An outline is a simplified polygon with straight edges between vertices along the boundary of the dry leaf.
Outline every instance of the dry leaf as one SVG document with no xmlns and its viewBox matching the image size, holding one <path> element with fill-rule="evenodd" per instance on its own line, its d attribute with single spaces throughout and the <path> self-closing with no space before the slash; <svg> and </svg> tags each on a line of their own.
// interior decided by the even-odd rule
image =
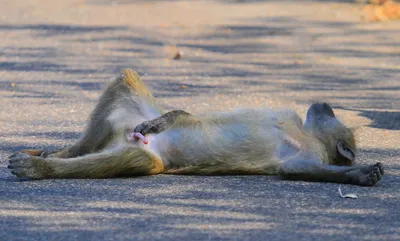
<svg viewBox="0 0 400 241">
<path fill-rule="evenodd" d="M 343 198 L 347 198 L 356 199 L 359 197 L 355 194 L 353 194 L 351 193 L 343 195 L 341 189 L 341 185 L 339 185 L 338 192 L 339 190 L 339 195 Z"/>
<path fill-rule="evenodd" d="M 394 19 L 400 19 L 400 4 L 395 2 L 392 0 L 377 0 L 375 1 L 370 1 L 370 4 L 366 5 L 366 6 L 363 11 L 364 11 L 364 18 L 369 21 L 384 21 Z"/>
<path fill-rule="evenodd" d="M 183 56 L 183 51 L 178 48 L 177 46 L 173 45 L 167 45 L 169 46 L 165 46 L 164 49 L 165 54 L 169 56 L 168 58 L 172 58 L 176 60 L 181 59 Z"/>
<path fill-rule="evenodd" d="M 187 89 L 189 87 L 185 85 L 182 85 L 178 88 L 183 89 Z"/>
<path fill-rule="evenodd" d="M 177 60 L 182 58 L 183 54 L 183 52 L 179 50 L 175 53 L 175 54 L 173 58 L 173 59 Z"/>
</svg>

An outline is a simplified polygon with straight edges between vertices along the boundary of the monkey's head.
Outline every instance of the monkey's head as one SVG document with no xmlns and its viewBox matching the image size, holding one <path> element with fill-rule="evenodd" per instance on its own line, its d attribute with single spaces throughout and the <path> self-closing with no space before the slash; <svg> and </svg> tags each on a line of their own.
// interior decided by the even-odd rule
<svg viewBox="0 0 400 241">
<path fill-rule="evenodd" d="M 354 135 L 352 130 L 348 128 L 336 118 L 332 108 L 326 103 L 315 103 L 308 108 L 306 119 L 304 125 L 304 130 L 311 134 L 324 144 L 329 156 L 329 164 L 335 165 L 350 166 L 354 164 L 356 149 L 356 145 Z"/>
</svg>

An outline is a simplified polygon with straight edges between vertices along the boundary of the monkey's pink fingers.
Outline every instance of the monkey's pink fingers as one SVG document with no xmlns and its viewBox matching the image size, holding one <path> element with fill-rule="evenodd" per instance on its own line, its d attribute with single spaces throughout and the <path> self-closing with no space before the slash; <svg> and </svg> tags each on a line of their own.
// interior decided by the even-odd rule
<svg viewBox="0 0 400 241">
<path fill-rule="evenodd" d="M 140 133 L 138 132 L 134 132 L 130 135 L 136 140 L 139 139 L 143 141 L 144 144 L 148 144 L 148 142 L 147 138 Z"/>
</svg>

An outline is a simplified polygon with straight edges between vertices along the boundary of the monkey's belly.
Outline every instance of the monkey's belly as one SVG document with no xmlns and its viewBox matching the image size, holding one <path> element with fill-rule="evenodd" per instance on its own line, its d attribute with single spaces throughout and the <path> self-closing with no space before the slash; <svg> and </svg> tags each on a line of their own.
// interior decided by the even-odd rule
<svg viewBox="0 0 400 241">
<path fill-rule="evenodd" d="M 168 130 L 158 135 L 153 139 L 155 148 L 155 152 L 159 153 L 166 166 L 173 167 L 183 167 L 197 165 L 214 165 L 242 163 L 254 164 L 255 166 L 259 166 L 271 164 L 277 164 L 276 151 L 278 142 L 271 141 L 271 137 L 276 135 L 273 130 L 269 130 L 267 134 L 252 130 L 248 130 L 245 126 L 236 124 L 234 125 L 229 125 L 211 129 L 206 132 L 196 129 L 177 129 Z"/>
</svg>

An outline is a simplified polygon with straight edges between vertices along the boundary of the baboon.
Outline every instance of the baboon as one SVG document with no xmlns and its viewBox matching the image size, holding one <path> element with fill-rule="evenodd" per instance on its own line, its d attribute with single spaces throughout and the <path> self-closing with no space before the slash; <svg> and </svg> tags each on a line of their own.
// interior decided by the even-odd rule
<svg viewBox="0 0 400 241">
<path fill-rule="evenodd" d="M 161 174 L 214 175 L 278 175 L 283 179 L 342 183 L 369 186 L 376 184 L 384 174 L 383 166 L 379 163 L 362 167 L 353 166 L 356 152 L 356 145 L 353 131 L 342 124 L 336 117 L 331 107 L 325 103 L 315 103 L 308 109 L 305 122 L 292 110 L 272 110 L 265 108 L 242 109 L 220 113 L 208 113 L 204 115 L 195 116 L 181 110 L 176 110 L 163 114 L 149 91 L 136 73 L 126 68 L 114 81 L 109 84 L 92 113 L 83 137 L 74 145 L 69 148 L 51 153 L 38 150 L 24 150 L 9 156 L 9 168 L 13 174 L 19 178 L 37 179 L 58 178 L 109 178 Z"/>
</svg>

